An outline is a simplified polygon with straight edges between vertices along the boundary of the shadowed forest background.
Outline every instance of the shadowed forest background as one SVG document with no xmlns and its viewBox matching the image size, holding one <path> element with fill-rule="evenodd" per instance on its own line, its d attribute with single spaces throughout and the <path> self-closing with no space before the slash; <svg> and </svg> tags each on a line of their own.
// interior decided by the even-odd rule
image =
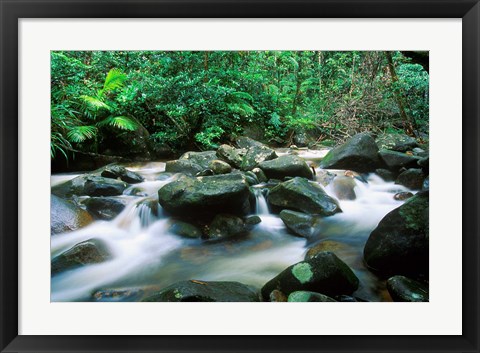
<svg viewBox="0 0 480 353">
<path fill-rule="evenodd" d="M 427 139 L 429 102 L 428 52 L 332 51 L 223 51 L 202 52 L 180 51 L 57 51 L 51 53 L 51 153 L 53 170 L 80 167 L 83 160 L 97 161 L 99 165 L 114 161 L 133 160 L 152 160 L 166 158 L 188 150 L 208 150 L 233 140 L 236 136 L 245 135 L 274 146 L 333 146 L 362 131 L 396 133 L 404 133 L 420 139 Z"/>
</svg>

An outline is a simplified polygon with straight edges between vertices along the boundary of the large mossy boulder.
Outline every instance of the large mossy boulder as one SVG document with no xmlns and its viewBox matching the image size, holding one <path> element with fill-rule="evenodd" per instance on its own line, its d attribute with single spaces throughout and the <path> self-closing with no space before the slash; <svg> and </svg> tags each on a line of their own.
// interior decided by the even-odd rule
<svg viewBox="0 0 480 353">
<path fill-rule="evenodd" d="M 158 192 L 160 205 L 167 211 L 175 215 L 184 216 L 186 215 L 191 216 L 214 215 L 220 213 L 243 214 L 247 212 L 250 194 L 249 187 L 244 177 L 240 174 L 226 174 L 222 175 L 201 177 L 184 177 L 163 186 Z"/>
<path fill-rule="evenodd" d="M 258 166 L 262 162 L 272 160 L 278 157 L 273 149 L 265 146 L 252 146 L 247 149 L 247 151 L 243 157 L 241 163 L 240 168 L 245 171 L 249 171 L 253 169 Z"/>
<path fill-rule="evenodd" d="M 155 293 L 143 300 L 145 302 L 259 302 L 259 297 L 257 292 L 254 288 L 238 282 L 207 282 L 196 280 L 189 280 L 175 283 L 162 290 Z"/>
<path fill-rule="evenodd" d="M 83 203 L 86 207 L 89 212 L 97 219 L 106 220 L 110 220 L 114 218 L 123 211 L 126 205 L 125 201 L 117 198 L 105 197 L 91 197 L 83 201 Z"/>
<path fill-rule="evenodd" d="M 428 276 L 429 260 L 429 196 L 428 191 L 423 191 L 418 193 L 403 204 L 386 215 L 372 232 L 367 241 L 364 250 L 364 259 L 367 266 L 373 271 L 383 276 L 401 275 L 418 277 L 419 275 Z"/>
<path fill-rule="evenodd" d="M 342 145 L 339 146 L 329 151 L 327 155 L 322 160 L 320 166 L 325 169 L 343 169 L 352 170 L 360 173 L 373 171 L 381 166 L 381 162 L 378 153 L 378 147 L 371 135 L 367 133 L 361 133 L 354 136 Z"/>
<path fill-rule="evenodd" d="M 227 174 L 231 172 L 232 171 L 232 167 L 226 162 L 221 160 L 216 159 L 211 161 L 210 160 L 209 166 L 208 166 L 210 170 L 212 170 L 214 174 Z"/>
<path fill-rule="evenodd" d="M 301 177 L 309 179 L 313 179 L 313 174 L 311 169 L 303 159 L 297 156 L 293 155 L 286 155 L 267 161 L 261 162 L 258 166 L 265 174 L 269 179 L 277 179 L 282 180 L 286 177 Z"/>
<path fill-rule="evenodd" d="M 85 210 L 70 202 L 51 194 L 51 209 L 50 213 L 51 223 L 51 235 L 75 230 L 83 227 L 91 223 L 93 220 L 92 216 Z"/>
<path fill-rule="evenodd" d="M 71 270 L 85 265 L 101 263 L 110 259 L 111 255 L 106 244 L 102 240 L 96 239 L 89 239 L 76 245 L 52 259 L 51 266 L 51 271 L 52 275 L 68 270 Z"/>
<path fill-rule="evenodd" d="M 289 231 L 295 235 L 309 239 L 316 236 L 320 233 L 320 226 L 319 217 L 304 213 L 290 210 L 282 210 L 279 215 L 282 220 Z"/>
<path fill-rule="evenodd" d="M 387 289 L 392 298 L 396 302 L 429 302 L 429 289 L 427 284 L 413 280 L 404 276 L 394 276 L 389 278 L 387 282 Z"/>
<path fill-rule="evenodd" d="M 274 278 L 265 284 L 261 290 L 262 297 L 265 301 L 269 300 L 272 291 L 277 290 L 287 295 L 297 291 L 311 291 L 321 293 L 330 296 L 342 294 L 352 294 L 358 287 L 359 281 L 351 269 L 332 252 L 321 252 L 311 259 L 297 263 L 287 268 Z"/>
<path fill-rule="evenodd" d="M 94 196 L 115 196 L 122 195 L 123 191 L 127 188 L 128 184 L 122 181 L 108 178 L 100 177 L 92 176 L 94 177 L 88 177 L 84 184 L 83 195 Z"/>
<path fill-rule="evenodd" d="M 325 216 L 329 216 L 341 211 L 337 201 L 333 198 L 329 196 L 319 184 L 310 181 L 304 178 L 297 177 L 279 184 L 271 189 L 268 195 L 268 203 L 273 206 L 282 209 L 288 209 L 295 210 L 311 214 L 317 214 Z"/>
<path fill-rule="evenodd" d="M 194 176 L 198 173 L 203 172 L 204 168 L 195 162 L 187 159 L 180 159 L 178 160 L 167 161 L 165 167 L 165 172 L 172 173 L 181 173 L 190 176 Z"/>
<path fill-rule="evenodd" d="M 203 169 L 205 169 L 209 168 L 209 163 L 213 160 L 217 159 L 216 153 L 215 151 L 211 151 L 197 152 L 190 151 L 185 153 L 178 159 L 181 160 L 188 160 L 198 165 Z"/>
<path fill-rule="evenodd" d="M 246 149 L 237 149 L 229 145 L 223 144 L 218 149 L 216 153 L 216 155 L 219 159 L 224 161 L 236 168 L 240 168 L 243 160 L 243 156 L 245 155 L 246 151 Z"/>
<path fill-rule="evenodd" d="M 404 152 L 409 151 L 419 146 L 415 138 L 409 136 L 404 134 L 400 134 L 386 133 L 388 134 L 383 134 L 377 137 L 375 141 L 377 144 L 379 149 L 386 149 L 400 152 Z"/>
<path fill-rule="evenodd" d="M 382 160 L 389 170 L 396 173 L 402 168 L 412 168 L 416 166 L 420 158 L 415 156 L 409 155 L 405 153 L 395 151 L 385 150 L 380 150 L 379 155 Z"/>
</svg>

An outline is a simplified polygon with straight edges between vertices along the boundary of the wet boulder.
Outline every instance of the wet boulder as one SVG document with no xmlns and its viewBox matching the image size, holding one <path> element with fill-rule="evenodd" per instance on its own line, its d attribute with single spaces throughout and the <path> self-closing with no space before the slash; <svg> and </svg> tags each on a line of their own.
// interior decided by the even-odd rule
<svg viewBox="0 0 480 353">
<path fill-rule="evenodd" d="M 250 146 L 245 154 L 242 159 L 242 162 L 240 168 L 245 171 L 249 171 L 256 167 L 262 162 L 274 159 L 278 157 L 273 149 L 265 146 Z"/>
<path fill-rule="evenodd" d="M 279 215 L 282 220 L 289 231 L 293 233 L 294 235 L 306 238 L 308 239 L 317 236 L 320 232 L 320 226 L 319 217 L 314 216 L 305 213 L 288 210 L 282 210 Z"/>
<path fill-rule="evenodd" d="M 389 170 L 388 169 L 380 168 L 375 170 L 375 173 L 385 181 L 388 182 L 394 181 L 395 179 L 395 174 Z"/>
<path fill-rule="evenodd" d="M 111 255 L 106 245 L 102 240 L 96 239 L 89 239 L 74 246 L 68 250 L 53 258 L 51 264 L 51 271 L 52 275 L 68 270 L 74 269 L 85 265 L 101 263 L 110 259 Z"/>
<path fill-rule="evenodd" d="M 194 176 L 198 173 L 203 171 L 204 169 L 203 167 L 192 161 L 187 159 L 178 160 L 166 161 L 165 171 L 169 173 L 182 173 L 189 176 Z"/>
<path fill-rule="evenodd" d="M 236 144 L 239 148 L 243 148 L 247 149 L 251 147 L 262 147 L 266 146 L 264 144 L 249 137 L 243 136 L 241 136 L 236 139 Z"/>
<path fill-rule="evenodd" d="M 144 178 L 140 175 L 125 168 L 117 165 L 107 166 L 101 173 L 101 176 L 106 178 L 119 179 L 125 182 L 130 184 L 134 184 L 139 183 L 144 181 Z"/>
<path fill-rule="evenodd" d="M 309 291 L 296 291 L 291 293 L 288 297 L 288 302 L 337 302 L 334 299 L 320 293 L 313 292 Z"/>
<path fill-rule="evenodd" d="M 324 169 L 349 169 L 361 173 L 373 171 L 381 166 L 381 162 L 378 153 L 378 148 L 373 138 L 367 133 L 361 133 L 354 136 L 342 145 L 336 147 L 329 151 L 327 155 L 321 161 L 320 167 Z"/>
<path fill-rule="evenodd" d="M 258 302 L 259 298 L 257 292 L 254 288 L 238 282 L 220 282 L 211 281 L 208 282 L 197 280 L 180 281 L 161 290 L 155 293 L 143 300 L 145 302 Z"/>
<path fill-rule="evenodd" d="M 257 179 L 260 183 L 264 183 L 268 181 L 268 179 L 263 171 L 259 168 L 254 168 L 250 171 L 255 175 Z"/>
<path fill-rule="evenodd" d="M 383 276 L 400 275 L 412 276 L 423 275 L 428 275 L 429 253 L 428 254 L 429 244 L 428 236 L 429 228 L 429 196 L 428 192 L 423 191 L 418 193 L 403 204 L 386 215 L 372 232 L 367 241 L 364 250 L 364 260 L 367 266 L 373 271 Z"/>
<path fill-rule="evenodd" d="M 355 191 L 356 183 L 354 178 L 346 176 L 337 176 L 332 182 L 331 186 L 334 193 L 336 197 L 340 200 L 356 200 L 356 195 Z"/>
<path fill-rule="evenodd" d="M 50 224 L 51 228 L 51 235 L 75 230 L 83 227 L 91 223 L 93 220 L 92 216 L 86 211 L 71 202 L 65 200 L 54 195 L 51 195 L 51 207 L 50 216 L 51 220 Z"/>
<path fill-rule="evenodd" d="M 260 182 L 255 174 L 251 171 L 246 171 L 248 172 L 243 173 L 244 176 L 250 186 L 256 185 L 260 183 Z"/>
<path fill-rule="evenodd" d="M 95 291 L 92 295 L 92 299 L 97 302 L 127 302 L 138 301 L 144 294 L 144 290 L 137 288 L 121 288 L 119 289 L 100 289 Z"/>
<path fill-rule="evenodd" d="M 395 182 L 397 184 L 399 184 L 413 190 L 418 190 L 422 189 L 423 183 L 426 176 L 421 169 L 411 168 L 401 173 L 397 178 Z"/>
<path fill-rule="evenodd" d="M 309 179 L 313 179 L 313 174 L 311 169 L 303 159 L 297 156 L 291 155 L 286 155 L 267 161 L 261 162 L 258 166 L 265 174 L 269 179 L 278 179 L 282 180 L 286 177 L 301 177 Z"/>
<path fill-rule="evenodd" d="M 297 263 L 287 268 L 274 278 L 265 284 L 261 290 L 262 297 L 267 301 L 270 297 L 270 293 L 276 289 L 287 295 L 297 291 L 311 291 L 326 294 L 324 295 L 333 296 L 339 294 L 352 294 L 358 287 L 359 281 L 351 269 L 332 252 L 321 252 L 311 259 Z"/>
<path fill-rule="evenodd" d="M 220 213 L 244 214 L 249 205 L 249 198 L 250 194 L 249 187 L 244 177 L 240 174 L 226 174 L 222 175 L 210 176 L 196 178 L 183 176 L 177 180 L 167 184 L 160 188 L 158 192 L 160 205 L 168 212 L 178 215 L 214 215 Z"/>
<path fill-rule="evenodd" d="M 227 163 L 221 160 L 215 159 L 211 161 L 210 161 L 208 166 L 210 170 L 212 170 L 214 174 L 227 174 L 231 172 L 232 171 L 232 167 Z"/>
<path fill-rule="evenodd" d="M 429 173 L 429 158 L 427 155 L 426 157 L 419 159 L 417 163 L 421 168 L 424 173 L 428 175 Z"/>
<path fill-rule="evenodd" d="M 209 163 L 213 160 L 217 159 L 216 152 L 214 151 L 194 152 L 190 151 L 183 154 L 179 159 L 180 160 L 188 160 L 198 165 L 203 169 L 208 169 L 209 167 Z"/>
<path fill-rule="evenodd" d="M 387 289 L 392 298 L 396 302 L 429 302 L 429 290 L 428 285 L 411 279 L 404 276 L 394 276 L 389 278 L 387 282 Z"/>
<path fill-rule="evenodd" d="M 123 211 L 126 205 L 125 201 L 117 198 L 101 197 L 92 197 L 83 201 L 83 203 L 86 207 L 89 212 L 97 219 L 106 220 L 110 220 L 114 218 Z"/>
<path fill-rule="evenodd" d="M 419 146 L 415 138 L 409 136 L 404 134 L 400 134 L 386 133 L 388 134 L 383 134 L 377 137 L 376 142 L 379 149 L 386 149 L 394 151 L 403 152 L 409 151 Z"/>
<path fill-rule="evenodd" d="M 279 184 L 271 189 L 268 195 L 268 203 L 275 207 L 283 209 L 285 208 L 299 211 L 311 214 L 317 214 L 325 216 L 329 216 L 341 211 L 337 201 L 328 195 L 319 184 L 307 180 L 307 179 L 297 177 Z"/>
<path fill-rule="evenodd" d="M 225 214 L 217 214 L 214 218 L 209 226 L 207 235 L 205 240 L 214 241 L 218 241 L 233 238 L 247 233 L 247 229 L 245 224 L 243 220 L 235 215 Z"/>
<path fill-rule="evenodd" d="M 218 149 L 216 153 L 217 158 L 218 158 L 228 163 L 232 166 L 236 168 L 240 168 L 241 165 L 243 160 L 243 156 L 245 155 L 246 151 L 247 150 L 237 149 L 229 145 L 223 144 Z"/>
<path fill-rule="evenodd" d="M 168 230 L 170 232 L 183 237 L 190 238 L 201 238 L 202 236 L 202 232 L 200 228 L 193 224 L 186 222 L 178 220 L 173 220 Z"/>
<path fill-rule="evenodd" d="M 85 181 L 83 190 L 82 195 L 95 196 L 115 196 L 122 195 L 123 191 L 127 188 L 128 184 L 122 181 L 112 179 L 108 178 L 93 176 L 89 176 Z"/>
<path fill-rule="evenodd" d="M 415 156 L 400 152 L 387 150 L 380 150 L 379 155 L 382 160 L 388 169 L 396 173 L 402 168 L 412 168 L 416 166 L 420 158 Z"/>
</svg>

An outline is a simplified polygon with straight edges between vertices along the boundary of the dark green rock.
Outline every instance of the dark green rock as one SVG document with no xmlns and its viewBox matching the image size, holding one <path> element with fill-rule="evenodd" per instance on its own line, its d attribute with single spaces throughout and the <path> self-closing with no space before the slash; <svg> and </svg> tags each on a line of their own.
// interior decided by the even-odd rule
<svg viewBox="0 0 480 353">
<path fill-rule="evenodd" d="M 422 189 L 423 183 L 426 176 L 425 175 L 421 169 L 413 169 L 413 168 L 405 171 L 400 174 L 397 178 L 395 182 L 397 184 L 402 185 L 410 189 L 414 190 L 418 190 Z"/>
<path fill-rule="evenodd" d="M 50 216 L 51 235 L 75 230 L 83 227 L 91 223 L 93 220 L 92 216 L 86 211 L 71 202 L 62 199 L 54 195 L 51 195 Z"/>
<path fill-rule="evenodd" d="M 178 220 L 173 220 L 172 223 L 169 228 L 169 232 L 188 238 L 201 238 L 202 236 L 202 232 L 200 228 L 190 223 Z"/>
<path fill-rule="evenodd" d="M 404 134 L 396 134 L 391 133 L 387 134 L 384 134 L 375 139 L 379 149 L 386 149 L 401 152 L 405 152 L 413 149 L 419 146 L 415 138 L 409 136 Z"/>
<path fill-rule="evenodd" d="M 197 215 L 216 214 L 220 212 L 226 212 L 236 214 L 241 214 L 245 213 L 245 205 L 248 201 L 250 192 L 247 182 L 241 174 L 225 174 L 221 175 L 194 178 L 184 176 L 177 180 L 163 186 L 158 192 L 160 205 L 168 212 L 179 215 Z"/>
<path fill-rule="evenodd" d="M 428 238 L 429 226 L 429 199 L 428 192 L 423 191 L 408 200 L 401 206 L 388 213 L 380 222 L 378 226 L 371 233 L 366 243 L 364 250 L 364 260 L 368 267 L 373 271 L 383 276 L 389 276 L 397 274 L 409 276 L 428 275 L 429 255 L 429 242 Z"/>
<path fill-rule="evenodd" d="M 288 297 L 288 302 L 337 302 L 334 299 L 322 294 L 314 292 L 308 291 L 296 291 L 291 293 Z"/>
<path fill-rule="evenodd" d="M 237 138 L 235 142 L 239 148 L 243 148 L 247 149 L 251 147 L 261 147 L 265 146 L 264 144 L 249 137 L 243 136 L 241 136 Z"/>
<path fill-rule="evenodd" d="M 198 165 L 203 169 L 208 169 L 211 161 L 217 159 L 215 151 L 194 152 L 190 151 L 183 154 L 179 159 L 180 160 L 188 160 Z"/>
<path fill-rule="evenodd" d="M 98 239 L 90 239 L 80 243 L 52 259 L 51 266 L 51 270 L 52 276 L 63 271 L 69 270 L 86 265 L 91 264 L 101 263 L 110 259 L 111 256 L 105 243 Z"/>
<path fill-rule="evenodd" d="M 341 211 L 337 201 L 328 195 L 319 184 L 307 180 L 307 179 L 297 177 L 295 178 L 280 184 L 271 189 L 268 195 L 268 203 L 276 207 L 296 210 L 307 213 L 313 214 L 317 214 L 325 216 L 329 216 Z"/>
<path fill-rule="evenodd" d="M 429 290 L 428 285 L 411 279 L 403 276 L 395 276 L 388 279 L 387 283 L 387 287 L 388 291 L 392 298 L 396 302 L 429 302 Z"/>
<path fill-rule="evenodd" d="M 268 179 L 263 171 L 259 168 L 255 168 L 251 171 L 257 178 L 257 179 L 260 183 L 264 183 L 268 181 Z"/>
<path fill-rule="evenodd" d="M 332 252 L 321 252 L 314 257 L 308 260 L 300 262 L 289 267 L 264 285 L 261 291 L 264 300 L 269 300 L 271 291 L 278 290 L 287 295 L 296 291 L 311 291 L 321 293 L 330 296 L 341 294 L 350 294 L 358 288 L 359 281 L 351 269 Z"/>
<path fill-rule="evenodd" d="M 246 227 L 244 221 L 240 218 L 236 216 L 228 214 L 219 214 L 214 217 L 210 225 L 208 233 L 206 239 L 212 241 L 217 241 L 231 238 L 239 236 L 244 234 L 247 232 Z"/>
<path fill-rule="evenodd" d="M 278 179 L 282 180 L 286 177 L 303 177 L 309 179 L 313 179 L 313 174 L 310 168 L 304 160 L 297 156 L 291 155 L 285 155 L 268 161 L 260 162 L 259 167 L 265 174 L 269 179 Z"/>
<path fill-rule="evenodd" d="M 227 174 L 231 172 L 232 170 L 232 168 L 228 163 L 221 160 L 216 159 L 209 162 L 209 169 L 211 169 L 214 173 L 215 174 Z"/>
<path fill-rule="evenodd" d="M 120 213 L 124 210 L 126 203 L 125 201 L 119 199 L 106 197 L 92 197 L 83 201 L 88 211 L 97 219 L 106 220 L 110 220 L 116 217 Z"/>
<path fill-rule="evenodd" d="M 360 173 L 373 171 L 381 166 L 381 162 L 378 156 L 378 148 L 373 138 L 367 133 L 361 133 L 354 136 L 342 145 L 330 150 L 326 156 L 322 160 L 320 166 L 325 169 L 346 169 L 355 171 Z"/>
<path fill-rule="evenodd" d="M 244 218 L 244 222 L 247 227 L 251 227 L 256 225 L 262 222 L 260 217 L 255 215 L 251 215 Z"/>
<path fill-rule="evenodd" d="M 259 184 L 260 182 L 257 177 L 253 172 L 249 171 L 247 171 L 247 172 L 243 174 L 249 185 L 251 186 Z"/>
<path fill-rule="evenodd" d="M 249 171 L 256 167 L 262 162 L 274 159 L 278 157 L 273 149 L 269 148 L 265 146 L 250 146 L 247 150 L 242 160 L 240 168 L 245 171 Z"/>
<path fill-rule="evenodd" d="M 103 177 L 116 179 L 118 178 L 127 183 L 132 184 L 139 183 L 144 181 L 143 177 L 137 173 L 130 171 L 123 167 L 116 165 L 105 166 L 105 169 L 101 172 L 101 176 Z"/>
<path fill-rule="evenodd" d="M 258 302 L 259 300 L 257 292 L 254 288 L 238 282 L 209 282 L 193 280 L 178 282 L 160 291 L 155 293 L 142 301 L 147 302 Z"/>
<path fill-rule="evenodd" d="M 165 171 L 169 173 L 182 173 L 189 176 L 195 176 L 197 173 L 201 172 L 204 168 L 193 161 L 186 159 L 185 159 L 180 160 L 175 160 L 166 162 Z"/>
<path fill-rule="evenodd" d="M 243 156 L 245 155 L 246 151 L 246 150 L 237 149 L 231 146 L 224 144 L 219 147 L 216 153 L 216 156 L 220 159 L 228 163 L 232 166 L 236 168 L 240 168 L 241 165 L 243 160 Z"/>
<path fill-rule="evenodd" d="M 396 180 L 395 179 L 395 174 L 387 169 L 380 168 L 375 170 L 375 173 L 383 179 L 383 180 L 388 182 Z"/>
<path fill-rule="evenodd" d="M 215 174 L 213 171 L 214 170 L 209 169 L 205 169 L 203 170 L 195 175 L 195 176 L 199 177 L 204 176 L 211 176 Z"/>
<path fill-rule="evenodd" d="M 419 157 L 409 155 L 405 153 L 395 151 L 385 150 L 380 150 L 378 154 L 388 168 L 390 170 L 396 173 L 402 168 L 412 168 L 416 166 L 419 160 Z"/>
<path fill-rule="evenodd" d="M 282 220 L 288 229 L 294 234 L 301 237 L 307 238 L 312 238 L 320 233 L 320 223 L 317 217 L 305 213 L 288 210 L 282 210 L 279 215 Z"/>
<path fill-rule="evenodd" d="M 84 186 L 82 195 L 97 196 L 115 196 L 122 195 L 123 192 L 128 186 L 125 182 L 108 178 L 93 176 L 86 178 Z"/>
</svg>

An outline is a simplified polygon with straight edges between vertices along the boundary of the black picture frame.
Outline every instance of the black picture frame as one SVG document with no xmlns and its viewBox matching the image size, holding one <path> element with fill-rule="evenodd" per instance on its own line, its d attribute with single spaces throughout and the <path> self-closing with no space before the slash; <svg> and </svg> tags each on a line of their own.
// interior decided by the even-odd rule
<svg viewBox="0 0 480 353">
<path fill-rule="evenodd" d="M 479 247 L 478 234 L 479 166 L 479 123 L 480 5 L 478 0 L 243 0 L 102 0 L 98 1 L 80 0 L 0 0 L 1 28 L 0 165 L 0 249 L 1 253 L 0 296 L 0 352 L 341 352 L 479 352 Z M 463 113 L 462 120 L 463 142 L 462 149 L 463 177 L 463 246 L 463 298 L 463 335 L 459 336 L 251 336 L 247 338 L 239 336 L 18 336 L 18 138 L 18 19 L 23 18 L 154 18 L 158 17 L 209 18 L 326 18 L 462 18 L 462 61 Z"/>
</svg>

